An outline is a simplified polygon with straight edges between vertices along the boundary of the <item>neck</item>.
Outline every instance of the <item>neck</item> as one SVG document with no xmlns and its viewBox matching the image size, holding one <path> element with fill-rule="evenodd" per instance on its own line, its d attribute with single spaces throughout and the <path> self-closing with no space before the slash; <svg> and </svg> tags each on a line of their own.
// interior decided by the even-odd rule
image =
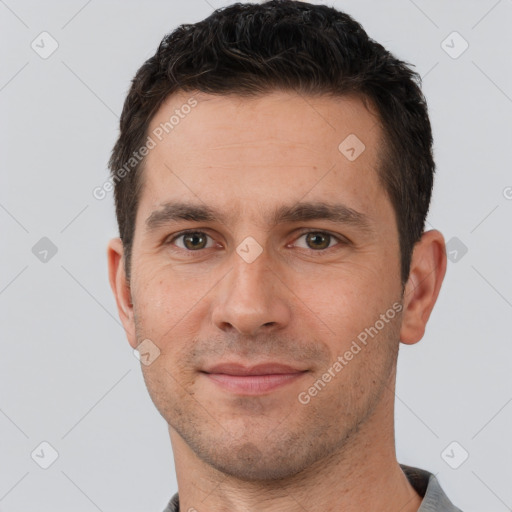
<svg viewBox="0 0 512 512">
<path fill-rule="evenodd" d="M 174 456 L 181 511 L 214 512 L 256 512 L 327 511 L 359 512 L 363 510 L 381 510 L 401 512 L 417 512 L 422 500 L 411 485 L 402 471 L 396 459 L 394 433 L 394 386 L 388 390 L 372 415 L 357 431 L 350 434 L 342 445 L 326 459 L 321 459 L 300 473 L 277 481 L 243 481 L 222 473 L 199 459 L 176 431 L 169 427 Z"/>
</svg>

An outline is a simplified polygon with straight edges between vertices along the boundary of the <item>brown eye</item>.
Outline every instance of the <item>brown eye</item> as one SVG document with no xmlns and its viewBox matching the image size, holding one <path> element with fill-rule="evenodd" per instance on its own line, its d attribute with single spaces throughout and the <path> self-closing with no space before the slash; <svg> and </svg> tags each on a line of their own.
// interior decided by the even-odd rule
<svg viewBox="0 0 512 512">
<path fill-rule="evenodd" d="M 206 238 L 203 233 L 197 232 L 199 233 L 190 233 L 183 236 L 184 244 L 187 248 L 192 250 L 195 249 L 203 249 L 206 242 Z"/>
<path fill-rule="evenodd" d="M 303 232 L 295 241 L 292 245 L 309 251 L 311 254 L 316 253 L 319 255 L 326 253 L 331 249 L 339 248 L 340 249 L 345 246 L 350 245 L 350 241 L 342 235 L 334 235 L 329 232 L 308 230 Z"/>
<path fill-rule="evenodd" d="M 174 244 L 175 241 L 181 240 L 183 244 L 178 244 L 177 247 L 186 250 L 191 251 L 195 251 L 207 248 L 208 238 L 210 238 L 206 233 L 198 231 L 191 231 L 187 232 L 184 232 L 174 237 L 169 243 Z"/>
<path fill-rule="evenodd" d="M 332 236 L 326 233 L 316 232 L 311 232 L 306 234 L 306 242 L 310 248 L 316 250 L 320 250 L 328 248 L 330 244 Z"/>
</svg>

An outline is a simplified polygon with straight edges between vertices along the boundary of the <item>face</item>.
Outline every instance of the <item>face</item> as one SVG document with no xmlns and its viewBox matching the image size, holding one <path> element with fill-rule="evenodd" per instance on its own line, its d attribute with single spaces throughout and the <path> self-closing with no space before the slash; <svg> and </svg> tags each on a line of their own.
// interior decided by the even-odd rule
<svg viewBox="0 0 512 512">
<path fill-rule="evenodd" d="M 148 132 L 160 134 L 147 157 L 133 243 L 131 290 L 134 324 L 126 329 L 133 348 L 145 340 L 160 354 L 142 369 L 151 398 L 171 428 L 200 460 L 220 471 L 246 480 L 271 479 L 294 475 L 335 452 L 343 450 L 352 434 L 375 423 L 385 388 L 392 384 L 400 334 L 401 302 L 400 255 L 394 210 L 377 176 L 381 130 L 374 115 L 356 98 L 303 97 L 282 91 L 254 98 L 196 94 L 194 108 L 183 108 L 193 95 L 185 93 L 169 97 L 154 117 Z M 162 127 L 178 109 L 181 114 L 167 135 Z"/>
</svg>

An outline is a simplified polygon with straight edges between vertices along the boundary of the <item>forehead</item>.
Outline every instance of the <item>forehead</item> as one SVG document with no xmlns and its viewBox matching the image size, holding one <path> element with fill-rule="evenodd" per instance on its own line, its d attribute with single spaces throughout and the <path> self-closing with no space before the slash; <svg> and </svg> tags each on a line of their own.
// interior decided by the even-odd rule
<svg viewBox="0 0 512 512">
<path fill-rule="evenodd" d="M 202 149 L 210 149 L 208 145 L 217 144 L 216 149 L 228 148 L 227 144 L 248 144 L 262 140 L 265 134 L 270 142 L 288 141 L 306 147 L 310 150 L 325 151 L 326 146 L 334 144 L 333 149 L 337 149 L 338 143 L 351 133 L 362 139 L 366 139 L 370 145 L 380 136 L 378 117 L 370 102 L 357 95 L 335 97 L 324 95 L 309 96 L 286 91 L 273 91 L 266 94 L 249 97 L 243 97 L 235 94 L 223 95 L 213 95 L 200 92 L 192 93 L 181 91 L 168 97 L 163 103 L 151 121 L 149 127 L 151 133 L 156 133 L 160 147 L 169 146 L 186 141 Z"/>
<path fill-rule="evenodd" d="M 306 96 L 280 91 L 250 98 L 233 95 L 212 95 L 182 91 L 167 98 L 151 121 L 148 132 L 156 144 L 146 158 L 144 169 L 144 183 L 139 204 L 145 220 L 159 205 L 184 197 L 240 213 L 248 202 L 261 204 L 272 202 L 274 207 L 296 201 L 308 194 L 308 200 L 338 202 L 340 195 L 350 197 L 354 208 L 361 210 L 365 204 L 371 208 L 376 195 L 386 195 L 377 178 L 381 131 L 376 115 L 357 97 Z"/>
</svg>

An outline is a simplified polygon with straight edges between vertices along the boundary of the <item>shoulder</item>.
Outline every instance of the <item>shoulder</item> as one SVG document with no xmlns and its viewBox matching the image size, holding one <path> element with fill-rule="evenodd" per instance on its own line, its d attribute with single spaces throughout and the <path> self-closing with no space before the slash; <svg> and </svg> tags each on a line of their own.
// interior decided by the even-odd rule
<svg viewBox="0 0 512 512">
<path fill-rule="evenodd" d="M 179 498 L 178 493 L 177 493 L 173 495 L 173 496 L 166 507 L 163 512 L 179 512 Z"/>
<path fill-rule="evenodd" d="M 415 490 L 423 499 L 418 512 L 463 512 L 451 502 L 443 490 L 439 482 L 434 474 L 423 469 L 400 464 L 402 470 Z"/>
</svg>

